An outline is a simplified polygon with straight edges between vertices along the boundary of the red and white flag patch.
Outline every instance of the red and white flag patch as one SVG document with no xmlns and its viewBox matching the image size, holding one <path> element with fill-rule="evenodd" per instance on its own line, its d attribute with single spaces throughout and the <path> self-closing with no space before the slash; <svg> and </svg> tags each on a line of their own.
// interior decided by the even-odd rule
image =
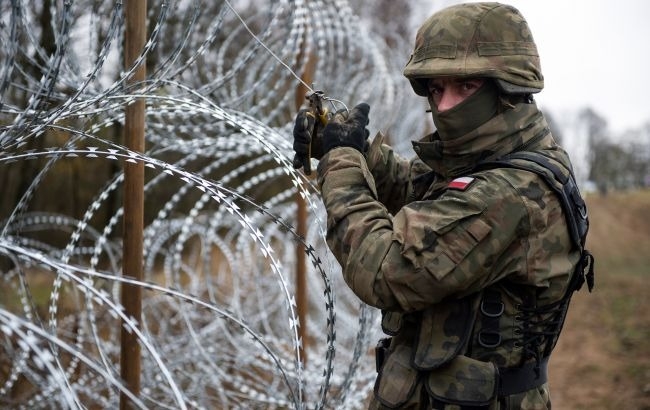
<svg viewBox="0 0 650 410">
<path fill-rule="evenodd" d="M 454 189 L 458 190 L 465 191 L 469 186 L 475 179 L 476 178 L 470 177 L 460 177 L 451 181 L 448 186 L 449 189 Z"/>
</svg>

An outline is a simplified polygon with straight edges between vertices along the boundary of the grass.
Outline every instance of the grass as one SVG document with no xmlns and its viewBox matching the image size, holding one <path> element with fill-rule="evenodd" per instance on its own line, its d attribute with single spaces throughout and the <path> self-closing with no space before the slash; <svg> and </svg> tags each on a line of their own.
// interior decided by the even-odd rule
<svg viewBox="0 0 650 410">
<path fill-rule="evenodd" d="M 616 193 L 605 196 L 592 195 L 587 197 L 591 225 L 587 243 L 596 259 L 596 286 L 592 294 L 582 290 L 574 296 L 564 330 L 552 359 L 550 371 L 554 408 L 565 409 L 650 409 L 650 315 L 650 217 L 650 190 Z"/>
</svg>

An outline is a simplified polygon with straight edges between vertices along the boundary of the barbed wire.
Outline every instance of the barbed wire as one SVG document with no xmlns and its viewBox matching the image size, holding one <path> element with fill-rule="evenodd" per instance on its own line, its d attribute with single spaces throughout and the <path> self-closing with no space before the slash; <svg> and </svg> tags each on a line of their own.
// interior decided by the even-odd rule
<svg viewBox="0 0 650 410">
<path fill-rule="evenodd" d="M 122 69 L 124 12 L 121 0 L 33 1 L 0 1 L 0 178 L 9 182 L 13 170 L 29 165 L 34 171 L 0 217 L 0 292 L 0 406 L 21 409 L 54 408 L 115 408 L 123 392 L 137 408 L 363 408 L 375 380 L 374 361 L 368 356 L 377 334 L 378 312 L 360 303 L 344 284 L 337 264 L 325 245 L 325 214 L 313 182 L 292 168 L 291 130 L 296 109 L 296 89 L 310 63 L 317 88 L 346 104 L 368 101 L 372 107 L 371 132 L 390 128 L 397 151 L 425 132 L 424 109 L 400 74 L 410 46 L 390 47 L 356 16 L 350 3 L 343 0 L 204 1 L 194 0 L 148 2 L 149 39 L 133 67 Z M 114 200 L 122 195 L 124 163 L 143 163 L 147 172 L 143 281 L 121 274 L 123 209 Z M 49 186 L 68 165 L 97 183 L 92 199 L 67 208 L 81 210 L 77 216 L 39 207 Z M 119 377 L 120 326 L 135 334 L 142 347 L 142 390 L 136 398 Z M 132 152 L 119 139 L 125 106 L 138 99 L 146 101 L 146 153 Z M 299 324 L 294 285 L 297 245 L 308 255 L 308 322 Z M 129 317 L 120 303 L 120 287 L 126 283 L 144 290 L 142 321 Z M 310 228 L 304 238 L 296 232 L 296 194 L 306 201 Z M 137 65 L 146 61 L 148 74 L 146 82 L 126 85 Z M 301 340 L 298 327 L 305 327 L 310 340 Z"/>
</svg>

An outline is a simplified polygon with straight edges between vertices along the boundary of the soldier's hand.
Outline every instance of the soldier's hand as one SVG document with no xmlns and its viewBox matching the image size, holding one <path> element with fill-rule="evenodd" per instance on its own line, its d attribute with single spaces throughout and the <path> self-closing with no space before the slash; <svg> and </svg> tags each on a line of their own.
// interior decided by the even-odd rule
<svg viewBox="0 0 650 410">
<path fill-rule="evenodd" d="M 323 149 L 324 154 L 337 147 L 352 147 L 364 154 L 367 150 L 369 145 L 367 141 L 370 132 L 365 128 L 369 122 L 368 116 L 370 108 L 368 104 L 364 103 L 360 103 L 351 110 L 348 116 L 337 117 L 337 114 L 325 127 L 323 133 Z"/>
<path fill-rule="evenodd" d="M 303 109 L 298 112 L 295 120 L 293 134 L 294 138 L 293 147 L 295 154 L 293 162 L 293 166 L 297 169 L 302 167 L 310 161 L 310 158 L 319 159 L 323 156 L 322 139 L 322 128 L 318 123 L 313 113 L 307 109 Z M 305 169 L 309 169 L 308 165 Z"/>
</svg>

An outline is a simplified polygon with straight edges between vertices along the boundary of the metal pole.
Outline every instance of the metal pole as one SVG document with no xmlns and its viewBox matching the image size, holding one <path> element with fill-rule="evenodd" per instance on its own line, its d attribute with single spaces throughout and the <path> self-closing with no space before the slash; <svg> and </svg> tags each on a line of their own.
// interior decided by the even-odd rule
<svg viewBox="0 0 650 410">
<path fill-rule="evenodd" d="M 143 280 L 143 244 L 144 196 L 144 166 L 142 162 L 135 163 L 125 162 L 123 245 L 123 276 Z M 124 66 L 128 70 L 132 67 L 143 49 L 146 41 L 146 14 L 147 4 L 146 0 L 125 0 L 125 47 Z M 140 395 L 141 347 L 134 333 L 126 330 L 123 323 L 121 329 L 121 357 L 120 362 L 121 376 L 129 390 L 136 396 Z M 126 106 L 124 131 L 126 145 L 131 151 L 144 152 L 145 106 L 145 99 L 138 99 Z M 123 284 L 121 291 L 121 301 L 127 315 L 139 323 L 141 322 L 142 299 L 142 289 L 138 286 Z M 146 77 L 146 67 L 143 60 L 127 83 L 128 85 L 144 81 Z M 131 407 L 129 398 L 123 392 L 120 396 L 120 409 L 125 410 Z"/>
</svg>

